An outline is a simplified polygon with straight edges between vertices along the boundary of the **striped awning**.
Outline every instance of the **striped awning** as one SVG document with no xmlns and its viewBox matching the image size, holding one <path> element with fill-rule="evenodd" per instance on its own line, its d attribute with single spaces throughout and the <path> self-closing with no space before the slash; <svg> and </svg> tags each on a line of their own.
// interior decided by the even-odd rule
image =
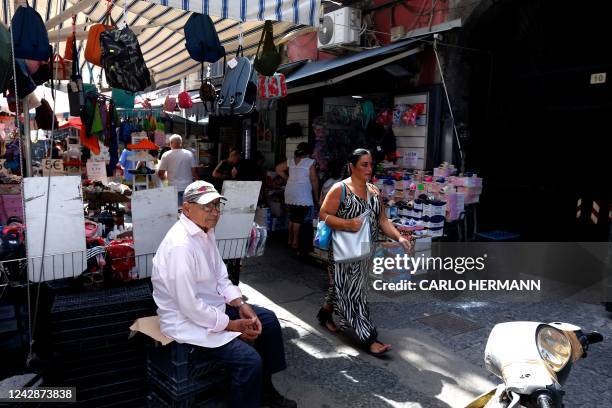
<svg viewBox="0 0 612 408">
<path fill-rule="evenodd" d="M 277 42 L 310 26 L 318 25 L 320 0 L 153 0 L 149 1 L 135 0 L 116 0 L 110 14 L 121 28 L 124 19 L 137 35 L 147 67 L 153 71 L 156 84 L 158 88 L 174 83 L 191 73 L 199 70 L 200 64 L 190 58 L 185 46 L 183 27 L 192 13 L 206 11 L 212 18 L 221 42 L 229 57 L 235 53 L 240 43 L 241 33 L 245 55 L 255 54 L 265 20 L 273 20 L 274 37 Z M 29 0 L 31 4 L 48 24 L 50 42 L 63 54 L 65 40 L 71 29 L 71 15 L 70 11 L 60 18 L 56 17 L 63 11 L 76 7 L 80 9 L 77 15 L 77 46 L 80 50 L 82 76 L 87 83 L 92 75 L 96 84 L 99 80 L 101 69 L 95 66 L 91 72 L 83 59 L 83 51 L 86 41 L 86 30 L 89 24 L 103 22 L 109 2 L 103 0 Z M 0 0 L 0 17 L 9 25 L 11 13 L 15 11 L 13 6 L 8 7 L 12 0 Z"/>
</svg>

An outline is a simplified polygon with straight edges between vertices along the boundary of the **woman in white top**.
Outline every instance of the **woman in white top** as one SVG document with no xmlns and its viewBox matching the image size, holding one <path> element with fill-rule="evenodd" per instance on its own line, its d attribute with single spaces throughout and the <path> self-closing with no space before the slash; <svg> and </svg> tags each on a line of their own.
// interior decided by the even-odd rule
<svg viewBox="0 0 612 408">
<path fill-rule="evenodd" d="M 285 161 L 276 166 L 276 173 L 280 175 L 286 182 L 285 195 L 285 203 L 289 209 L 289 237 L 288 242 L 291 247 L 295 249 L 299 249 L 299 235 L 300 225 L 304 223 L 318 197 L 318 180 L 315 165 L 315 161 L 309 157 L 312 153 L 312 148 L 306 143 L 300 143 L 294 153 L 294 159 Z"/>
</svg>

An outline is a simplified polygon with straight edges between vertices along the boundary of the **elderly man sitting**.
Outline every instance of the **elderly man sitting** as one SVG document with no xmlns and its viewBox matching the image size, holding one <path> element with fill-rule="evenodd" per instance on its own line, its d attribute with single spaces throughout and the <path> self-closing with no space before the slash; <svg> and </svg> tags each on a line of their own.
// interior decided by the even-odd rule
<svg viewBox="0 0 612 408">
<path fill-rule="evenodd" d="M 280 395 L 272 384 L 271 375 L 286 368 L 286 364 L 280 325 L 274 313 L 264 308 L 248 305 L 243 301 L 240 289 L 229 281 L 227 271 L 216 245 L 214 229 L 219 219 L 224 199 L 211 184 L 203 181 L 196 181 L 185 188 L 183 210 L 179 220 L 166 235 L 153 259 L 153 296 L 158 308 L 162 333 L 180 343 L 187 343 L 194 346 L 194 358 L 220 360 L 228 366 L 231 378 L 230 407 L 257 407 L 261 405 L 273 407 L 297 407 L 296 403 Z"/>
</svg>

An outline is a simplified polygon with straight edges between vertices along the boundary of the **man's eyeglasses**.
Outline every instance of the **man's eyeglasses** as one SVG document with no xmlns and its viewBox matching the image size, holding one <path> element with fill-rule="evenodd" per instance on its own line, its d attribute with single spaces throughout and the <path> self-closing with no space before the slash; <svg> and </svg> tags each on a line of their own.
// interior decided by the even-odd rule
<svg viewBox="0 0 612 408">
<path fill-rule="evenodd" d="M 200 204 L 196 204 L 203 210 L 209 212 L 215 209 L 220 212 L 223 208 L 225 204 L 226 203 L 221 202 L 217 202 L 217 203 Z"/>
</svg>

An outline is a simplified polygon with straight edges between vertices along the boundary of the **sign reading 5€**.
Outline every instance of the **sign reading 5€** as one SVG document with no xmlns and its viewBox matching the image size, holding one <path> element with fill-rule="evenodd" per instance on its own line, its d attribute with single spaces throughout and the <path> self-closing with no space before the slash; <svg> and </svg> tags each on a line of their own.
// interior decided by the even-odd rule
<svg viewBox="0 0 612 408">
<path fill-rule="evenodd" d="M 43 159 L 42 162 L 42 166 L 43 176 L 48 176 L 49 174 L 53 176 L 61 176 L 65 175 L 65 173 L 62 159 Z"/>
</svg>

